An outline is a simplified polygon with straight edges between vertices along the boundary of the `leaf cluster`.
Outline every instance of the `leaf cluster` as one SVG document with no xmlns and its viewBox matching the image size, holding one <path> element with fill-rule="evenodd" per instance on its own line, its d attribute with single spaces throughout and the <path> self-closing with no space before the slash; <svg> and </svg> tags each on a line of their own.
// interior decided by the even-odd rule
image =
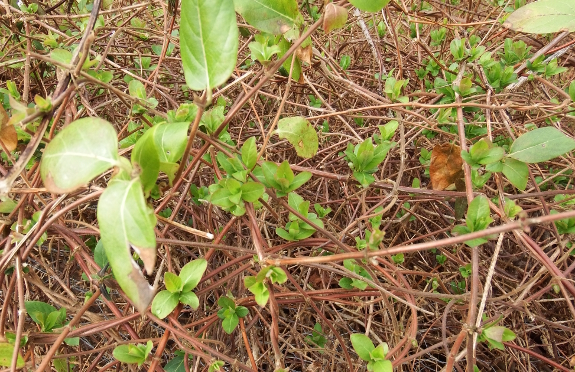
<svg viewBox="0 0 575 372">
<path fill-rule="evenodd" d="M 188 305 L 194 310 L 198 308 L 199 304 L 199 300 L 197 296 L 192 290 L 197 286 L 207 267 L 207 261 L 204 259 L 196 259 L 186 264 L 181 270 L 179 276 L 169 272 L 164 273 L 164 282 L 166 290 L 160 291 L 154 298 L 151 310 L 154 315 L 161 319 L 169 315 L 176 307 L 180 303 Z"/>
<path fill-rule="evenodd" d="M 281 284 L 285 283 L 287 280 L 287 276 L 281 268 L 273 266 L 263 267 L 256 276 L 246 276 L 244 279 L 244 286 L 255 296 L 255 300 L 257 304 L 263 307 L 266 305 L 269 298 L 269 292 L 266 283 L 267 279 L 272 284 L 276 283 Z"/>
</svg>

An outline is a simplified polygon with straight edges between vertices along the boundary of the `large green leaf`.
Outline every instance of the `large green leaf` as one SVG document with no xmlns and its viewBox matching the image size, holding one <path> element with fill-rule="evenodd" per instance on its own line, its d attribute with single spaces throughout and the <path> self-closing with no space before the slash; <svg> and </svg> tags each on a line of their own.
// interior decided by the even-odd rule
<svg viewBox="0 0 575 372">
<path fill-rule="evenodd" d="M 512 158 L 506 158 L 502 168 L 502 172 L 512 184 L 516 187 L 521 190 L 525 190 L 527 184 L 529 172 L 528 166 L 526 163 L 516 160 Z"/>
<path fill-rule="evenodd" d="M 44 184 L 49 191 L 55 193 L 65 193 L 70 192 L 87 183 L 100 174 L 119 163 L 117 135 L 112 125 L 103 119 L 95 118 L 84 118 L 75 121 L 58 133 L 45 149 L 40 168 L 41 174 Z"/>
<path fill-rule="evenodd" d="M 575 149 L 575 141 L 554 127 L 544 127 L 526 133 L 517 138 L 511 146 L 509 156 L 517 160 L 527 163 L 536 163 L 546 161 L 562 155 L 574 149 Z"/>
<path fill-rule="evenodd" d="M 7 367 L 12 366 L 12 356 L 15 345 L 5 342 L 0 342 L 0 366 Z M 25 366 L 25 363 L 20 353 L 18 353 L 16 365 L 17 368 L 21 368 Z"/>
<path fill-rule="evenodd" d="M 371 353 L 375 348 L 374 344 L 368 337 L 363 334 L 356 333 L 351 335 L 350 338 L 353 347 L 356 352 L 361 359 L 365 361 L 371 361 Z"/>
<path fill-rule="evenodd" d="M 179 122 L 175 123 L 168 123 L 159 125 L 156 130 L 154 137 L 158 151 L 160 162 L 173 163 L 179 161 L 183 155 L 187 142 L 187 133 L 190 123 L 186 122 Z"/>
<path fill-rule="evenodd" d="M 106 253 L 116 279 L 122 289 L 142 314 L 153 299 L 154 290 L 143 275 L 139 267 L 132 258 L 131 247 L 140 256 L 148 273 L 153 272 L 156 258 L 156 243 L 154 229 L 156 222 L 153 212 L 147 207 L 142 190 L 141 182 L 137 178 L 129 181 L 116 179 L 111 181 L 99 200 L 97 214 L 101 236 Z"/>
<path fill-rule="evenodd" d="M 391 0 L 349 0 L 350 3 L 359 9 L 364 11 L 371 12 L 377 12 L 384 8 L 390 1 Z"/>
<path fill-rule="evenodd" d="M 140 178 L 145 192 L 150 191 L 156 183 L 159 174 L 160 166 L 160 161 L 155 141 L 155 133 L 158 127 L 157 126 L 148 130 L 136 143 L 132 152 L 131 159 L 133 167 L 137 164 L 141 168 Z"/>
<path fill-rule="evenodd" d="M 468 228 L 472 231 L 480 231 L 484 229 L 493 221 L 490 215 L 490 210 L 488 198 L 483 195 L 479 195 L 473 199 L 473 200 L 469 205 L 466 217 L 466 223 Z"/>
<path fill-rule="evenodd" d="M 281 119 L 278 123 L 278 127 L 276 131 L 279 137 L 287 139 L 294 147 L 298 155 L 305 158 L 310 158 L 316 154 L 318 150 L 318 137 L 316 132 L 312 125 L 303 117 L 292 117 Z"/>
<path fill-rule="evenodd" d="M 179 275 L 182 280 L 183 285 L 182 292 L 187 292 L 193 290 L 197 286 L 207 267 L 207 261 L 204 259 L 196 259 L 186 264 L 182 269 Z"/>
<path fill-rule="evenodd" d="M 169 291 L 165 290 L 158 293 L 153 300 L 151 310 L 154 315 L 161 319 L 165 318 L 167 316 L 175 309 L 179 302 L 180 292 L 173 293 Z"/>
<path fill-rule="evenodd" d="M 297 2 L 296 0 L 234 0 L 235 9 L 246 21 L 250 25 L 261 31 L 277 35 L 283 34 L 292 29 L 297 22 L 300 15 Z"/>
<path fill-rule="evenodd" d="M 507 19 L 504 25 L 516 31 L 528 33 L 542 34 L 559 32 L 565 30 L 572 32 L 575 31 L 575 1 L 571 0 L 541 0 L 526 5 L 513 12 Z"/>
<path fill-rule="evenodd" d="M 211 89 L 225 82 L 229 77 L 235 67 L 238 49 L 238 30 L 234 8 L 233 0 L 186 0 L 181 3 L 180 47 L 185 79 L 188 87 L 194 90 Z"/>
<path fill-rule="evenodd" d="M 25 301 L 25 307 L 26 311 L 35 323 L 39 324 L 43 324 L 50 313 L 57 311 L 55 307 L 49 304 L 39 301 Z"/>
</svg>

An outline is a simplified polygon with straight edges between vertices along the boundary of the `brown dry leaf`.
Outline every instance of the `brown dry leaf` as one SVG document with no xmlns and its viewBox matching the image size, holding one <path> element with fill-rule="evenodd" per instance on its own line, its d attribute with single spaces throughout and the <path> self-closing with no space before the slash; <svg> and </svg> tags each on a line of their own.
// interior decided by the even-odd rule
<svg viewBox="0 0 575 372">
<path fill-rule="evenodd" d="M 432 151 L 430 168 L 429 170 L 433 190 L 443 190 L 463 177 L 463 169 L 462 171 L 463 160 L 461 156 L 461 150 L 459 146 L 448 143 L 434 146 Z"/>
<path fill-rule="evenodd" d="M 296 51 L 296 55 L 301 61 L 306 63 L 311 66 L 312 50 L 312 46 L 311 44 L 304 48 L 299 47 Z"/>
<path fill-rule="evenodd" d="M 18 139 L 16 130 L 13 124 L 8 124 L 9 120 L 9 116 L 1 104 L 0 105 L 0 141 L 2 141 L 7 150 L 12 151 L 16 149 Z"/>
</svg>

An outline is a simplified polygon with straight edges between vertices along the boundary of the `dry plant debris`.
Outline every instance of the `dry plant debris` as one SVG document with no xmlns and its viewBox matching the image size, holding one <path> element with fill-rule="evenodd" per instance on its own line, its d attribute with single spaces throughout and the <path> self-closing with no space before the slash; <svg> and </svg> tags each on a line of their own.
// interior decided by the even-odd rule
<svg viewBox="0 0 575 372">
<path fill-rule="evenodd" d="M 0 6 L 0 138 L 2 145 L 0 219 L 0 365 L 6 370 L 105 371 L 109 370 L 188 371 L 366 371 L 367 367 L 399 370 L 572 371 L 575 352 L 574 259 L 575 214 L 574 161 L 572 152 L 575 64 L 573 35 L 565 32 L 543 36 L 518 33 L 501 26 L 507 15 L 527 1 L 395 0 L 374 14 L 357 10 L 347 1 L 295 0 L 309 35 L 293 34 L 290 40 L 259 33 L 255 14 L 238 16 L 238 60 L 231 77 L 213 91 L 212 97 L 197 95 L 186 86 L 181 57 L 181 18 L 167 13 L 168 4 L 161 1 L 104 0 L 48 1 L 5 1 Z M 61 196 L 48 192 L 40 174 L 42 154 L 62 130 L 83 117 L 101 118 L 114 126 L 121 157 L 129 158 L 139 151 L 137 141 L 161 122 L 193 121 L 197 112 L 200 127 L 190 147 L 167 151 L 157 165 L 160 176 L 142 180 L 148 196 L 142 203 L 154 209 L 145 221 L 154 227 L 158 257 L 146 257 L 145 280 L 161 294 L 151 308 L 130 302 L 107 267 L 96 207 L 111 177 L 123 172 L 119 165 Z M 298 118 L 309 139 L 290 144 L 293 134 L 283 128 L 286 118 Z M 131 250 L 140 236 L 125 236 L 127 275 L 137 275 L 128 260 L 140 258 Z M 553 127 L 553 141 L 522 136 L 547 127 Z M 527 160 L 517 155 L 532 145 L 540 150 Z M 457 199 L 470 203 L 463 219 L 457 212 Z M 93 25 L 88 23 L 94 4 L 102 4 Z M 204 265 L 198 278 L 189 273 L 190 265 Z M 463 178 L 465 189 L 443 190 Z M 295 44 L 302 45 L 291 58 L 285 54 Z M 336 18 L 324 24 L 321 18 L 324 11 Z M 17 173 L 13 164 L 29 158 Z M 284 56 L 288 59 L 281 68 L 274 63 Z M 179 168 L 173 151 L 184 157 Z M 86 145 L 104 140 L 90 136 Z M 381 3 L 355 0 L 354 5 Z"/>
</svg>

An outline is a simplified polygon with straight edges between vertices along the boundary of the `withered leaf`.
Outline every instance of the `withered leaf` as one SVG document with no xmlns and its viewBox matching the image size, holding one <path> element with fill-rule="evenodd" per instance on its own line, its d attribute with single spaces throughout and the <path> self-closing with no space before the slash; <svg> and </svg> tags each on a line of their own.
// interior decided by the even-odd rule
<svg viewBox="0 0 575 372">
<path fill-rule="evenodd" d="M 448 143 L 434 146 L 432 151 L 430 168 L 429 171 L 433 190 L 443 190 L 463 177 L 463 169 L 462 171 L 463 160 L 461 156 L 461 150 L 459 146 Z"/>
<path fill-rule="evenodd" d="M 13 124 L 9 124 L 9 117 L 7 113 L 0 103 L 0 142 L 1 140 L 8 151 L 12 151 L 16 149 L 18 139 L 16 130 Z"/>
<path fill-rule="evenodd" d="M 312 52 L 312 46 L 311 44 L 303 48 L 301 47 L 296 50 L 296 55 L 301 61 L 306 63 L 311 66 Z"/>
</svg>

